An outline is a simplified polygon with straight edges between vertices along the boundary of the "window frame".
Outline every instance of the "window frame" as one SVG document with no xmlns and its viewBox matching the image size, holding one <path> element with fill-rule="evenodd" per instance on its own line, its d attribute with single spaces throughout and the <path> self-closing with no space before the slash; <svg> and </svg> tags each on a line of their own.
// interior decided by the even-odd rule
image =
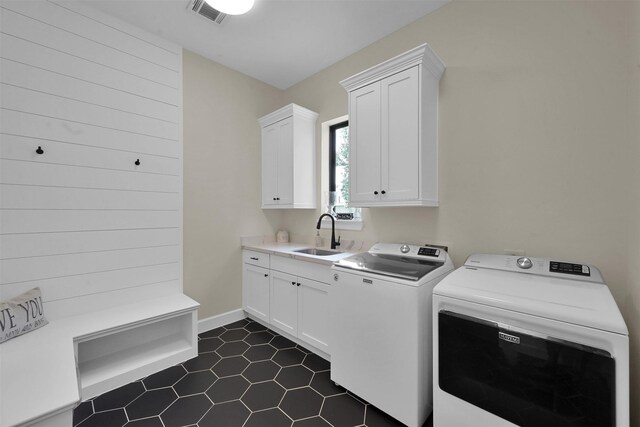
<svg viewBox="0 0 640 427">
<path fill-rule="evenodd" d="M 327 176 L 332 168 L 334 179 L 335 181 L 335 157 L 332 157 L 332 163 L 329 159 L 331 152 L 335 153 L 335 143 L 332 151 L 330 148 L 330 127 L 349 121 L 349 115 L 339 116 L 321 123 L 321 151 L 320 170 L 319 177 L 321 181 L 321 212 L 333 214 L 329 205 L 329 182 L 331 178 Z M 335 230 L 342 230 L 361 231 L 364 227 L 364 220 L 362 216 L 363 209 L 359 208 L 352 208 L 358 211 L 357 216 L 350 220 L 335 219 Z M 326 216 L 321 222 L 321 229 L 331 229 L 332 223 Z"/>
<path fill-rule="evenodd" d="M 342 129 L 349 126 L 349 119 L 329 126 L 329 191 L 336 192 L 336 132 L 340 129 Z"/>
</svg>

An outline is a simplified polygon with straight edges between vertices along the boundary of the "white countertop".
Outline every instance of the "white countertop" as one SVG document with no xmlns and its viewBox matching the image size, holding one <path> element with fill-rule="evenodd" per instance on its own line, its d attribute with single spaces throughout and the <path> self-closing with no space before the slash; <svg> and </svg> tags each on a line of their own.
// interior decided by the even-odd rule
<svg viewBox="0 0 640 427">
<path fill-rule="evenodd" d="M 242 248 L 280 256 L 290 257 L 298 260 L 330 265 L 339 260 L 364 251 L 368 249 L 362 242 L 344 241 L 344 250 L 340 247 L 335 250 L 342 251 L 334 255 L 321 256 L 306 254 L 295 252 L 297 250 L 316 247 L 312 244 L 303 242 L 299 243 L 292 242 L 286 243 L 278 243 L 267 237 L 253 237 L 249 238 L 243 238 L 242 243 Z M 328 247 L 323 246 L 317 249 L 332 250 Z"/>
</svg>

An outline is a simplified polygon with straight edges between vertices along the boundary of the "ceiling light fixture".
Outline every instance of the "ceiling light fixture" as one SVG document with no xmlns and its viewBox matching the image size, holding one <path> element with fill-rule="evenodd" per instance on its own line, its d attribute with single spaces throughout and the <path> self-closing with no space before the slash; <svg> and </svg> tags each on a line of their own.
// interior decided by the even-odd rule
<svg viewBox="0 0 640 427">
<path fill-rule="evenodd" d="M 223 13 L 231 15 L 239 15 L 243 14 L 247 12 L 252 8 L 254 4 L 254 0 L 205 0 L 210 6 Z"/>
</svg>

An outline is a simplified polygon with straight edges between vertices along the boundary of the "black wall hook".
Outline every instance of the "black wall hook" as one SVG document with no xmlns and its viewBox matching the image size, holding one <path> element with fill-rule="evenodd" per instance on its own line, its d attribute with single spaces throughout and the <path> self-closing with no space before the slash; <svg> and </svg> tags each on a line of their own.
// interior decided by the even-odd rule
<svg viewBox="0 0 640 427">
<path fill-rule="evenodd" d="M 36 153 L 41 155 L 42 153 L 43 155 L 44 151 L 41 146 L 38 146 L 37 150 L 36 148 Z"/>
<path fill-rule="evenodd" d="M 135 165 L 138 166 L 141 164 L 139 159 L 138 158 L 135 162 Z"/>
</svg>

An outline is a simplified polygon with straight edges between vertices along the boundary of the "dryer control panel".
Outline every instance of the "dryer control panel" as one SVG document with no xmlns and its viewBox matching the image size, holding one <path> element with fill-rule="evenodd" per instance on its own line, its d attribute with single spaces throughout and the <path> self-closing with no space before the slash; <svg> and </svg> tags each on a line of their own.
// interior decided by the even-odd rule
<svg viewBox="0 0 640 427">
<path fill-rule="evenodd" d="M 491 254 L 475 254 L 468 257 L 465 263 L 465 267 L 485 268 L 529 274 L 537 275 L 597 283 L 604 283 L 604 280 L 599 270 L 593 265 L 575 263 L 555 260 L 547 258 L 527 257 Z"/>
</svg>

